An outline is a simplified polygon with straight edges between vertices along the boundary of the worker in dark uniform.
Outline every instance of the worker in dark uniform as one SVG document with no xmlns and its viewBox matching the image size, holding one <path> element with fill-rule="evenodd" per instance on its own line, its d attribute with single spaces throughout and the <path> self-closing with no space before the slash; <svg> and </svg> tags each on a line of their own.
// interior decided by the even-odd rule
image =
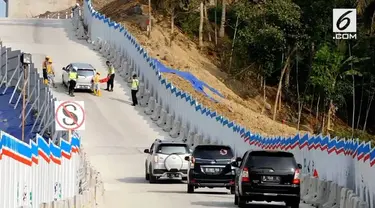
<svg viewBox="0 0 375 208">
<path fill-rule="evenodd" d="M 108 75 L 109 79 L 107 83 L 107 88 L 105 90 L 109 91 L 113 91 L 114 84 L 115 72 L 114 66 L 108 61 L 106 61 L 106 64 L 108 68 Z"/>
<path fill-rule="evenodd" d="M 72 69 L 69 73 L 69 90 L 68 94 L 72 96 L 74 96 L 74 91 L 76 84 L 76 82 L 78 78 L 78 74 L 76 70 L 74 69 Z"/>
<path fill-rule="evenodd" d="M 134 106 L 138 105 L 138 103 L 136 95 L 139 89 L 139 80 L 137 79 L 137 75 L 134 74 L 132 78 L 131 89 L 132 102 L 133 102 L 132 106 Z"/>
</svg>

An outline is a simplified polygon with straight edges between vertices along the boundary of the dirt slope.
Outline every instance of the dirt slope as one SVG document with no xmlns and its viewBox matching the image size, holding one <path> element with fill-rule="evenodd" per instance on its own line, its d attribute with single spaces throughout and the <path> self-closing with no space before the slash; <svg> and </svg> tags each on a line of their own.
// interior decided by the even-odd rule
<svg viewBox="0 0 375 208">
<path fill-rule="evenodd" d="M 132 12 L 135 5 L 140 2 L 134 0 L 93 0 L 94 7 L 102 13 L 114 20 L 125 25 L 128 29 L 148 51 L 150 55 L 157 58 L 167 65 L 183 71 L 189 71 L 199 79 L 205 82 L 222 93 L 226 99 L 220 99 L 220 103 L 215 103 L 201 94 L 196 92 L 188 82 L 177 76 L 168 74 L 163 75 L 176 86 L 188 92 L 205 106 L 215 110 L 229 119 L 241 124 L 254 132 L 260 133 L 264 135 L 294 135 L 297 131 L 295 128 L 273 121 L 269 118 L 270 112 L 266 112 L 265 115 L 261 115 L 262 99 L 258 94 L 257 90 L 251 86 L 247 87 L 240 83 L 236 82 L 228 83 L 224 84 L 227 75 L 218 69 L 207 56 L 201 54 L 195 43 L 190 40 L 179 31 L 175 37 L 172 47 L 167 46 L 170 32 L 170 25 L 168 18 L 156 15 L 152 29 L 151 39 L 148 39 L 146 31 L 142 31 L 142 26 L 147 20 L 147 14 L 148 10 L 147 5 L 142 5 L 143 15 L 136 15 Z M 252 90 L 256 96 L 251 96 L 254 98 L 242 98 L 238 95 L 245 91 L 247 95 Z M 273 88 L 267 91 L 272 92 Z"/>
</svg>

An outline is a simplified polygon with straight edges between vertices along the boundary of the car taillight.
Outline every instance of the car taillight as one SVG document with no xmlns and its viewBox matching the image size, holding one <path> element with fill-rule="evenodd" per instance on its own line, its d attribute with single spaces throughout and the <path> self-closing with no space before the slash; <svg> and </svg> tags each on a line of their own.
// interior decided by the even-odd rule
<svg viewBox="0 0 375 208">
<path fill-rule="evenodd" d="M 300 169 L 296 169 L 294 173 L 293 185 L 294 184 L 300 184 Z"/>
<path fill-rule="evenodd" d="M 250 182 L 249 174 L 248 169 L 249 168 L 243 168 L 241 174 L 242 182 Z"/>
<path fill-rule="evenodd" d="M 158 156 L 154 156 L 154 161 L 155 163 L 158 162 Z"/>
</svg>

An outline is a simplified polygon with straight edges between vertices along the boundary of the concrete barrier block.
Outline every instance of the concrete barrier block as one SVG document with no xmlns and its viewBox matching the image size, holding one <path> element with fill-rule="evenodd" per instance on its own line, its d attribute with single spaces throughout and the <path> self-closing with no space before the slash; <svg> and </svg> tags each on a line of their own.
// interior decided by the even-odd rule
<svg viewBox="0 0 375 208">
<path fill-rule="evenodd" d="M 354 193 L 350 193 L 347 198 L 346 204 L 345 207 L 348 208 L 354 208 L 354 199 L 356 196 L 356 194 Z"/>
<path fill-rule="evenodd" d="M 311 204 L 315 206 L 319 206 L 323 204 L 327 201 L 327 197 L 326 196 L 328 192 L 327 191 L 327 186 L 331 183 L 323 180 L 318 180 L 317 191 L 317 195 L 316 195 L 309 201 L 306 202 L 309 204 Z"/>
<path fill-rule="evenodd" d="M 194 142 L 194 138 L 196 134 L 197 133 L 193 130 L 190 130 L 187 134 L 186 140 L 184 142 L 191 148 L 193 146 Z"/>
<path fill-rule="evenodd" d="M 310 176 L 308 175 L 301 177 L 301 191 L 300 195 L 301 199 L 308 194 L 309 182 Z"/>
<path fill-rule="evenodd" d="M 195 134 L 194 137 L 192 146 L 196 146 L 202 144 L 203 144 L 203 135 L 201 134 Z"/>
<path fill-rule="evenodd" d="M 331 182 L 327 191 L 329 193 L 325 194 L 328 196 L 326 203 L 325 201 L 321 206 L 318 206 L 322 208 L 327 208 L 335 206 L 339 201 L 337 197 L 338 196 L 337 192 L 339 191 L 338 188 L 339 187 L 336 183 L 332 182 Z"/>
<path fill-rule="evenodd" d="M 39 205 L 39 208 L 51 208 L 51 203 L 43 203 Z"/>
<path fill-rule="evenodd" d="M 107 42 L 105 41 L 103 41 L 101 45 L 101 49 L 100 47 L 99 51 L 102 55 L 105 51 L 107 46 Z"/>
<path fill-rule="evenodd" d="M 342 190 L 341 188 L 340 201 L 339 208 L 345 208 L 346 206 L 346 204 L 348 193 L 350 190 L 347 188 L 343 188 Z"/>
<path fill-rule="evenodd" d="M 181 123 L 180 121 L 176 119 L 173 124 L 172 130 L 169 133 L 169 135 L 173 138 L 177 138 L 180 134 L 181 127 Z"/>
<path fill-rule="evenodd" d="M 143 98 L 144 93 L 145 95 L 145 85 L 142 81 L 141 83 L 140 81 L 139 88 L 137 95 L 136 95 L 138 100 L 142 100 Z"/>
<path fill-rule="evenodd" d="M 149 103 L 151 96 L 151 95 L 150 91 L 146 90 L 144 95 L 143 96 L 143 97 L 140 101 L 140 106 L 142 107 L 146 107 L 148 106 L 150 102 Z"/>
<path fill-rule="evenodd" d="M 302 197 L 303 202 L 307 203 L 307 202 L 312 200 L 313 198 L 317 197 L 317 191 L 318 179 L 316 178 L 312 178 L 312 176 L 309 180 L 309 187 L 308 194 L 306 196 Z"/>
<path fill-rule="evenodd" d="M 173 128 L 173 124 L 174 118 L 173 114 L 167 114 L 166 118 L 166 122 L 163 128 L 163 131 L 168 132 L 170 132 Z"/>
<path fill-rule="evenodd" d="M 360 206 L 360 202 L 361 202 L 360 198 L 356 196 L 356 197 L 353 198 L 353 208 L 359 208 Z"/>
<path fill-rule="evenodd" d="M 161 111 L 162 107 L 158 102 L 155 106 L 155 108 L 152 115 L 151 116 L 151 120 L 156 121 L 159 119 L 160 119 Z"/>
<path fill-rule="evenodd" d="M 147 106 L 144 111 L 145 114 L 148 115 L 152 115 L 154 112 L 154 110 L 156 106 L 156 99 L 154 97 L 150 97 L 148 103 L 147 101 Z"/>
<path fill-rule="evenodd" d="M 75 204 L 74 203 L 74 199 L 72 196 L 70 199 L 69 197 L 66 201 L 66 205 L 65 203 L 66 208 L 74 208 Z"/>
<path fill-rule="evenodd" d="M 162 128 L 166 125 L 167 114 L 168 114 L 166 109 L 161 109 L 160 116 L 160 117 L 156 122 L 157 125 Z"/>
<path fill-rule="evenodd" d="M 189 131 L 188 127 L 186 126 L 181 126 L 180 130 L 178 134 L 178 137 L 175 139 L 182 142 L 185 142 L 187 137 L 187 135 Z"/>
<path fill-rule="evenodd" d="M 361 201 L 359 205 L 359 208 L 369 208 L 369 206 L 366 202 L 362 201 Z"/>
</svg>

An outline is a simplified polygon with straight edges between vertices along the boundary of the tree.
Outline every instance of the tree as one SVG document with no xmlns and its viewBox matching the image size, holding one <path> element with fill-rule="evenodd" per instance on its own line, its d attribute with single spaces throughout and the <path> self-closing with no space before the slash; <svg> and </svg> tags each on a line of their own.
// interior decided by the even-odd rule
<svg viewBox="0 0 375 208">
<path fill-rule="evenodd" d="M 206 0 L 201 0 L 200 3 L 200 16 L 199 33 L 199 46 L 201 50 L 203 47 L 203 35 L 204 19 L 204 1 Z"/>
<path fill-rule="evenodd" d="M 226 0 L 222 0 L 222 9 L 221 20 L 219 33 L 219 37 L 222 38 L 225 36 L 225 31 L 226 15 Z"/>
<path fill-rule="evenodd" d="M 174 32 L 175 20 L 177 13 L 177 11 L 176 10 L 180 8 L 181 1 L 179 0 L 163 0 L 164 6 L 164 7 L 170 16 L 170 22 L 171 28 L 169 42 L 169 46 L 172 46 L 172 42 L 174 37 Z"/>
</svg>

